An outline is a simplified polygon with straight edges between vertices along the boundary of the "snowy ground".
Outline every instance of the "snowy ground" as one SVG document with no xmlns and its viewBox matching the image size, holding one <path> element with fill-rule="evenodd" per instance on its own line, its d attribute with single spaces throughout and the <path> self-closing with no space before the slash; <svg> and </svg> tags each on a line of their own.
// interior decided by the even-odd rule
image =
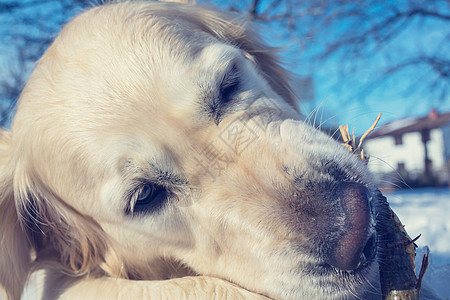
<svg viewBox="0 0 450 300">
<path fill-rule="evenodd" d="M 402 190 L 389 194 L 385 194 L 392 208 L 405 226 L 408 233 L 413 238 L 421 234 L 420 238 L 416 243 L 419 247 L 417 252 L 416 269 L 420 269 L 422 254 L 426 251 L 424 246 L 428 246 L 430 250 L 430 266 L 424 278 L 424 283 L 433 288 L 437 295 L 441 297 L 436 299 L 450 299 L 450 189 L 446 188 L 437 189 L 425 188 L 427 189 L 409 190 Z"/>
</svg>

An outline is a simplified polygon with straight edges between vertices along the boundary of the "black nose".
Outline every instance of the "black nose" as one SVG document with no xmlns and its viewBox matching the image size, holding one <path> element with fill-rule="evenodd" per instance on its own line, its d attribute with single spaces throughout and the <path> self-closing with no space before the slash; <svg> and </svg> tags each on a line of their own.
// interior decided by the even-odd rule
<svg viewBox="0 0 450 300">
<path fill-rule="evenodd" d="M 342 270 L 353 270 L 359 267 L 363 262 L 374 254 L 375 250 L 375 237 L 371 235 L 371 212 L 369 200 L 369 193 L 366 187 L 358 183 L 352 182 L 340 182 L 336 197 L 340 198 L 345 217 L 344 219 L 345 229 L 335 245 L 331 249 L 326 260 L 328 264 Z"/>
</svg>

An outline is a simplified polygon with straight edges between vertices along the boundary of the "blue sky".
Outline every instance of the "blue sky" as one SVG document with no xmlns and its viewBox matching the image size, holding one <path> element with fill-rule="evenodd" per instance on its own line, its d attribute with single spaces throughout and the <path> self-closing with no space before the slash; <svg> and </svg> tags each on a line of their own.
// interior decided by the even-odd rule
<svg viewBox="0 0 450 300">
<path fill-rule="evenodd" d="M 416 21 L 411 24 L 395 39 L 377 52 L 373 53 L 366 58 L 349 63 L 353 58 L 344 55 L 332 57 L 314 68 L 313 76 L 315 85 L 315 98 L 314 103 L 308 103 L 303 107 L 308 111 L 319 105 L 324 108 L 328 117 L 337 116 L 332 120 L 330 125 L 338 125 L 334 122 L 356 126 L 356 132 L 365 131 L 372 123 L 378 113 L 384 113 L 380 124 L 393 120 L 413 116 L 424 116 L 434 107 L 441 112 L 450 111 L 450 100 L 449 96 L 439 99 L 437 94 L 429 94 L 428 78 L 434 74 L 425 66 L 406 69 L 385 80 L 384 69 L 391 64 L 411 55 L 417 51 L 428 53 L 435 51 L 450 54 L 450 43 L 448 39 L 450 35 L 450 29 L 442 26 L 442 22 L 422 22 Z M 308 48 L 303 53 L 294 46 L 292 50 L 285 53 L 286 60 L 291 62 L 291 69 L 298 74 L 304 74 L 303 69 L 313 68 L 306 62 L 311 53 L 315 51 L 315 46 Z M 447 36 L 447 42 L 443 43 L 445 36 Z M 341 28 L 336 28 L 337 32 Z"/>
</svg>

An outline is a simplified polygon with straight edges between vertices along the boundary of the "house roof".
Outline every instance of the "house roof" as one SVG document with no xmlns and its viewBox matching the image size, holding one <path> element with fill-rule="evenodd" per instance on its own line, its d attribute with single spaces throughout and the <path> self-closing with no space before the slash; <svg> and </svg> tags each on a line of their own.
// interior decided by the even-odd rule
<svg viewBox="0 0 450 300">
<path fill-rule="evenodd" d="M 372 139 L 387 136 L 399 136 L 406 133 L 415 132 L 420 132 L 425 130 L 429 130 L 442 127 L 448 123 L 450 123 L 450 112 L 440 114 L 435 110 L 431 110 L 427 116 L 419 118 L 408 118 L 395 121 L 386 124 L 382 126 L 378 129 L 373 132 L 369 135 L 368 139 Z"/>
</svg>

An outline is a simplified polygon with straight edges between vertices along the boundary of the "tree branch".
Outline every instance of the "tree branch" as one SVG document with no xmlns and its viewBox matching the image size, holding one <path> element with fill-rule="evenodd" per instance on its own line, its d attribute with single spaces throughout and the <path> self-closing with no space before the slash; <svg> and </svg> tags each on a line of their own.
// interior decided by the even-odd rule
<svg viewBox="0 0 450 300">
<path fill-rule="evenodd" d="M 404 12 L 397 12 L 393 15 L 385 19 L 381 22 L 375 24 L 366 30 L 356 35 L 351 36 L 347 38 L 343 38 L 327 46 L 326 50 L 320 55 L 320 59 L 324 59 L 328 57 L 340 49 L 347 46 L 352 45 L 357 45 L 362 44 L 371 38 L 376 37 L 383 37 L 383 31 L 387 31 L 387 29 L 402 21 L 411 20 L 415 16 L 429 17 L 438 18 L 446 21 L 450 21 L 450 15 L 443 14 L 433 11 L 422 9 L 412 9 Z M 402 30 L 392 30 L 383 40 L 391 39 Z"/>
<path fill-rule="evenodd" d="M 450 21 L 450 15 L 441 13 L 440 12 L 428 10 L 420 8 L 416 8 L 404 13 L 400 13 L 399 15 L 401 16 L 408 17 L 412 17 L 418 15 L 424 17 L 431 17 L 439 19 L 446 21 Z"/>
<path fill-rule="evenodd" d="M 257 13 L 258 7 L 260 0 L 252 0 L 252 4 L 249 12 L 250 16 L 253 16 L 251 17 L 256 18 L 258 11 Z"/>
<path fill-rule="evenodd" d="M 441 77 L 445 79 L 450 78 L 450 60 L 444 58 L 433 56 L 419 56 L 414 58 L 403 61 L 403 62 L 389 68 L 386 71 L 387 74 L 392 74 L 397 72 L 405 68 L 421 64 L 426 64 Z"/>
</svg>

